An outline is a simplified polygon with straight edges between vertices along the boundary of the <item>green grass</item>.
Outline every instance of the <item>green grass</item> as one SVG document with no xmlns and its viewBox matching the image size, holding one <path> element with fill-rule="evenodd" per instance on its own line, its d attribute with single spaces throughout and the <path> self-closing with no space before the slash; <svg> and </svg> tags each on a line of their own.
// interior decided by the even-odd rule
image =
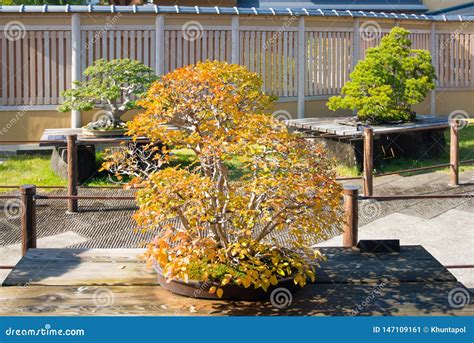
<svg viewBox="0 0 474 343">
<path fill-rule="evenodd" d="M 33 184 L 45 186 L 62 186 L 66 185 L 66 180 L 54 174 L 50 166 L 50 156 L 30 156 L 24 155 L 22 156 L 8 156 L 0 157 L 0 184 L 3 185 L 12 185 Z"/>
<path fill-rule="evenodd" d="M 193 163 L 196 159 L 196 155 L 192 150 L 188 149 L 177 149 L 172 151 L 174 158 L 171 165 L 180 165 L 187 166 Z M 238 157 L 234 157 L 232 160 L 227 162 L 226 164 L 229 169 L 230 175 L 231 180 L 237 180 L 241 178 L 245 172 L 242 161 Z"/>
<path fill-rule="evenodd" d="M 448 129 L 445 134 L 447 145 L 446 149 L 443 155 L 437 158 L 427 159 L 420 161 L 414 159 L 404 158 L 399 158 L 391 160 L 387 160 L 383 162 L 380 168 L 375 171 L 378 173 L 384 173 L 395 172 L 399 170 L 403 170 L 442 164 L 449 163 L 450 134 Z M 474 126 L 471 126 L 460 130 L 459 145 L 459 156 L 460 160 L 474 159 Z M 345 177 L 360 176 L 362 172 L 355 168 L 339 165 L 337 168 L 338 175 Z M 407 176 L 435 171 L 433 170 L 426 170 L 424 171 L 405 173 L 401 175 Z M 461 171 L 472 170 L 474 169 L 474 165 L 462 165 L 460 168 Z M 439 171 L 448 172 L 450 168 L 440 168 Z"/>
<path fill-rule="evenodd" d="M 360 172 L 358 171 L 357 167 L 352 167 L 344 165 L 337 165 L 336 167 L 336 171 L 338 176 L 347 177 L 353 177 L 360 176 Z"/>
<path fill-rule="evenodd" d="M 66 186 L 68 181 L 54 174 L 50 166 L 50 156 L 30 155 L 23 155 L 21 156 L 0 156 L 0 185 L 11 185 L 34 184 L 40 186 Z M 189 166 L 195 161 L 196 157 L 193 151 L 188 149 L 172 150 L 174 157 L 171 165 L 176 165 Z M 84 184 L 88 186 L 106 186 L 115 184 L 108 175 L 108 173 L 103 171 L 98 174 Z M 237 157 L 228 162 L 231 178 L 235 180 L 240 178 L 243 174 L 243 169 L 242 164 Z M 103 154 L 99 153 L 95 156 L 97 165 L 100 169 L 104 157 Z M 0 192 L 10 191 L 11 189 L 0 189 Z M 47 191 L 52 189 L 44 189 Z"/>
<path fill-rule="evenodd" d="M 34 184 L 44 186 L 66 186 L 66 180 L 54 174 L 50 167 L 50 156 L 30 155 L 24 155 L 20 156 L 0 156 L 0 185 L 11 185 Z M 427 166 L 449 162 L 449 131 L 446 131 L 446 138 L 448 145 L 445 153 L 438 158 L 421 161 L 403 158 L 393 160 L 385 161 L 380 169 L 375 172 L 381 173 Z M 460 130 L 460 160 L 474 159 L 474 126 Z M 173 165 L 184 165 L 188 166 L 194 162 L 196 158 L 194 152 L 188 149 L 172 150 L 174 156 Z M 226 164 L 229 166 L 231 179 L 237 180 L 243 176 L 245 172 L 243 164 L 237 156 Z M 86 183 L 86 185 L 93 186 L 101 186 L 113 184 L 105 172 L 101 172 L 97 176 Z M 347 177 L 358 176 L 362 174 L 354 167 L 349 167 L 340 165 L 336 168 L 338 176 Z M 461 171 L 470 170 L 474 170 L 474 165 L 467 165 L 461 166 Z M 96 159 L 98 166 L 102 163 L 103 155 L 97 154 Z M 443 168 L 442 171 L 449 172 L 449 168 Z M 431 172 L 431 170 L 416 172 L 423 173 Z M 416 173 L 405 173 L 405 177 Z M 0 189 L 0 191 L 8 191 L 8 189 Z"/>
</svg>

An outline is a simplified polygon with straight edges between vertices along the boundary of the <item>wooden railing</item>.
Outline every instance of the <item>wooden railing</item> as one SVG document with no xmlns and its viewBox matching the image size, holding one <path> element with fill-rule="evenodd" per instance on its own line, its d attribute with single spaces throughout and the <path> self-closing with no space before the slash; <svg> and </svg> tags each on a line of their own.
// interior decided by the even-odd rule
<svg viewBox="0 0 474 343">
<path fill-rule="evenodd" d="M 363 192 L 364 196 L 373 196 L 373 187 L 374 177 L 378 177 L 404 173 L 416 172 L 426 170 L 436 169 L 446 167 L 450 167 L 450 186 L 459 186 L 459 167 L 460 165 L 474 162 L 474 159 L 460 161 L 459 156 L 459 135 L 462 119 L 455 119 L 450 124 L 450 162 L 448 163 L 402 170 L 386 173 L 373 173 L 373 162 L 374 158 L 373 149 L 373 142 L 374 136 L 373 129 L 369 127 L 364 128 L 363 176 L 359 178 L 363 179 Z M 349 179 L 357 179 L 360 177 L 355 177 L 353 178 L 346 178 Z"/>
<path fill-rule="evenodd" d="M 459 132 L 462 119 L 455 119 L 450 124 L 450 162 L 447 163 L 415 168 L 407 169 L 384 173 L 374 173 L 373 163 L 374 159 L 373 145 L 374 133 L 371 127 L 364 128 L 363 176 L 350 177 L 338 177 L 337 181 L 345 181 L 362 179 L 363 183 L 363 196 L 373 196 L 373 185 L 375 177 L 379 177 L 405 173 L 410 173 L 447 167 L 450 167 L 450 186 L 459 186 L 459 166 L 462 164 L 474 163 L 474 159 L 469 159 L 461 161 L 459 158 Z M 75 198 L 79 187 L 86 188 L 106 188 L 119 189 L 123 187 L 119 186 L 98 186 L 94 187 L 88 186 L 81 186 L 78 184 L 77 151 L 78 142 L 77 135 L 70 135 L 66 137 L 67 151 L 67 169 L 68 173 L 67 186 L 39 186 L 36 188 L 67 188 L 67 193 L 70 197 L 68 200 L 68 212 L 73 213 L 78 211 L 78 198 Z M 100 139 L 87 141 L 91 144 L 100 143 Z M 12 186 L 0 186 L 0 188 L 19 188 L 16 185 Z"/>
<path fill-rule="evenodd" d="M 0 196 L 0 199 L 19 199 L 21 206 L 21 245 L 22 255 L 24 256 L 28 250 L 37 247 L 36 214 L 36 201 L 40 199 L 65 199 L 69 201 L 83 199 L 93 199 L 114 201 L 121 200 L 134 200 L 134 196 L 102 196 L 40 195 L 36 194 L 36 186 L 32 185 L 24 185 L 20 187 L 20 196 Z M 358 214 L 359 200 L 394 201 L 398 200 L 427 199 L 472 199 L 474 194 L 439 194 L 417 195 L 401 195 L 379 196 L 359 196 L 359 187 L 351 185 L 345 185 L 343 192 L 344 224 L 342 238 L 342 245 L 345 247 L 355 247 L 358 242 Z M 474 265 L 453 265 L 448 268 L 474 268 Z M 14 268 L 11 266 L 0 266 L 0 269 L 9 269 Z"/>
</svg>

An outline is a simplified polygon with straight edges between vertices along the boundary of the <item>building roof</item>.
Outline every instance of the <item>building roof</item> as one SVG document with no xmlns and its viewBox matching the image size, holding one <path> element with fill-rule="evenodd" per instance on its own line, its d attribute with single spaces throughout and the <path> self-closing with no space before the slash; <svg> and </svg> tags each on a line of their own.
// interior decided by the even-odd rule
<svg viewBox="0 0 474 343">
<path fill-rule="evenodd" d="M 260 8 L 288 8 L 325 9 L 348 10 L 355 11 L 359 10 L 366 11 L 379 11 L 394 12 L 404 11 L 409 13 L 418 12 L 425 12 L 429 9 L 419 0 L 361 0 L 357 1 L 349 0 L 307 0 L 303 1 L 273 0 L 237 0 L 238 7 L 244 7 L 249 8 L 253 7 Z"/>
<path fill-rule="evenodd" d="M 256 15 L 297 16 L 334 17 L 357 17 L 371 19 L 377 18 L 382 19 L 394 19 L 446 21 L 474 21 L 474 16 L 450 15 L 441 14 L 437 15 L 418 14 L 414 13 L 380 12 L 372 11 L 313 8 L 293 7 L 284 8 L 240 7 L 232 7 L 168 6 L 159 6 L 150 4 L 141 6 L 123 6 L 75 5 L 48 5 L 38 6 L 34 5 L 6 6 L 0 6 L 0 13 L 106 13 L 139 13 L 202 14 L 227 15 L 237 14 L 238 15 Z"/>
<path fill-rule="evenodd" d="M 438 15 L 442 14 L 447 15 L 457 15 L 474 16 L 474 2 L 470 2 L 468 3 L 450 7 L 435 11 L 434 11 L 429 14 Z"/>
</svg>

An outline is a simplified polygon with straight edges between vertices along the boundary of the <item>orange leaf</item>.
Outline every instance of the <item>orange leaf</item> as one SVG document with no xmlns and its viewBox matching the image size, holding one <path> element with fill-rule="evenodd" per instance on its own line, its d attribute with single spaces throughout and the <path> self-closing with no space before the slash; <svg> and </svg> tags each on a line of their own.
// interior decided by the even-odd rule
<svg viewBox="0 0 474 343">
<path fill-rule="evenodd" d="M 217 290 L 217 296 L 220 298 L 222 298 L 223 292 L 224 291 L 220 288 L 218 289 Z"/>
</svg>

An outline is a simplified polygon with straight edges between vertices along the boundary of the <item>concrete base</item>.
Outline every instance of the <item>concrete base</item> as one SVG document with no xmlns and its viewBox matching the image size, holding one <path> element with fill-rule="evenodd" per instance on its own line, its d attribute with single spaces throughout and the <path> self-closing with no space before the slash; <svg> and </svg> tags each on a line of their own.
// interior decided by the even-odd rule
<svg viewBox="0 0 474 343">
<path fill-rule="evenodd" d="M 0 156 L 4 156 L 27 155 L 46 155 L 51 154 L 53 147 L 41 147 L 37 144 L 15 144 L 1 145 L 0 141 Z"/>
<path fill-rule="evenodd" d="M 443 128 L 423 131 L 414 131 L 405 133 L 385 134 L 374 137 L 374 167 L 378 169 L 384 160 L 403 157 L 419 160 L 427 159 L 441 156 L 445 152 L 446 146 L 446 141 Z M 351 167 L 357 167 L 362 171 L 363 161 L 363 139 L 346 139 L 342 140 L 337 138 L 315 138 L 316 142 L 323 145 L 331 157 L 335 158 L 338 162 Z"/>
<path fill-rule="evenodd" d="M 93 145 L 89 146 L 82 145 L 78 145 L 78 182 L 82 183 L 94 176 L 98 171 L 95 158 L 95 149 Z M 54 172 L 58 175 L 64 178 L 67 178 L 67 147 L 54 147 L 51 157 L 51 167 Z"/>
</svg>

